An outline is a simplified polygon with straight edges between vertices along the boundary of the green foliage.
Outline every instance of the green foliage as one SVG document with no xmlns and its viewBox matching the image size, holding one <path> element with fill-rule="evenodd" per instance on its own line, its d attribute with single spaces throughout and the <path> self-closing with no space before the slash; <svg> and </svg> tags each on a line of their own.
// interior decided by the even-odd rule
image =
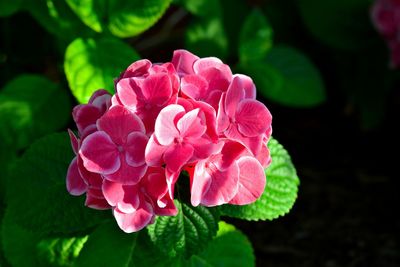
<svg viewBox="0 0 400 267">
<path fill-rule="evenodd" d="M 31 231 L 37 232 L 42 235 L 51 234 L 67 234 L 86 231 L 110 217 L 110 213 L 89 209 L 84 206 L 82 197 L 73 197 L 67 192 L 65 182 L 67 169 L 73 157 L 67 133 L 62 134 L 53 134 L 40 139 L 33 144 L 17 162 L 13 170 L 7 192 L 7 198 L 10 214 L 17 223 L 22 226 Z"/>
<path fill-rule="evenodd" d="M 112 222 L 103 224 L 96 229 L 90 236 L 79 256 L 75 264 L 76 267 L 84 267 L 88 266 L 105 267 L 111 266 L 116 267 L 122 267 L 129 266 L 131 260 L 131 256 L 136 244 L 137 233 L 129 234 L 123 233 L 114 221 Z"/>
<path fill-rule="evenodd" d="M 213 17 L 217 17 L 221 15 L 221 7 L 219 1 L 220 0 L 177 0 L 176 3 L 183 6 L 184 8 L 194 15 L 199 17 L 206 18 Z"/>
<path fill-rule="evenodd" d="M 148 29 L 159 20 L 170 4 L 170 0 L 147 0 L 145 1 L 139 0 L 66 0 L 69 5 L 81 19 L 84 23 L 97 32 L 110 32 L 114 35 L 121 38 L 130 37 L 137 35 Z"/>
<path fill-rule="evenodd" d="M 56 84 L 41 76 L 35 75 L 21 75 L 8 83 L 0 93 L 0 125 L 1 123 L 0 134 L 1 142 L 14 146 L 18 149 L 24 148 L 32 141 L 41 136 L 59 129 L 66 125 L 70 115 L 70 111 L 71 107 L 67 91 L 63 90 Z"/>
<path fill-rule="evenodd" d="M 318 70 L 308 58 L 299 51 L 289 47 L 280 46 L 276 46 L 269 51 L 264 61 L 256 61 L 247 63 L 243 63 L 240 67 L 243 71 L 249 74 L 255 81 L 258 91 L 265 97 L 283 105 L 294 107 L 311 107 L 320 104 L 326 100 L 325 88 Z"/>
<path fill-rule="evenodd" d="M 4 0 L 0 1 L 0 17 L 10 16 L 11 15 L 18 11 L 21 8 L 22 0 Z"/>
<path fill-rule="evenodd" d="M 197 252 L 205 248 L 207 244 L 215 235 L 217 231 L 219 214 L 215 209 L 206 208 L 201 206 L 196 207 L 175 201 L 180 213 L 175 216 L 163 216 L 157 217 L 154 224 L 148 226 L 147 228 L 151 239 L 159 249 L 161 251 L 165 254 L 172 257 L 181 255 L 188 257 Z"/>
<path fill-rule="evenodd" d="M 80 38 L 73 41 L 68 47 L 66 51 L 64 65 L 65 73 L 69 83 L 72 92 L 79 102 L 83 103 L 87 103 L 92 93 L 98 89 L 103 88 L 112 93 L 114 87 L 113 80 L 131 63 L 139 58 L 138 54 L 129 46 L 120 40 L 112 38 L 92 39 L 82 39 Z"/>
<path fill-rule="evenodd" d="M 220 207 L 221 214 L 242 219 L 251 220 L 272 220 L 289 212 L 293 205 L 297 197 L 298 187 L 300 182 L 296 172 L 295 168 L 287 151 L 280 145 L 276 139 L 271 139 L 268 144 L 268 146 L 272 159 L 272 163 L 266 170 L 266 176 L 267 182 L 265 190 L 261 197 L 255 202 L 251 204 L 242 206 L 228 205 L 224 205 Z"/>
<path fill-rule="evenodd" d="M 241 62 L 246 62 L 263 59 L 267 54 L 268 51 L 272 48 L 273 42 L 273 31 L 265 16 L 263 14 L 259 9 L 254 9 L 249 15 L 243 25 L 240 33 L 239 48 L 239 57 Z"/>
</svg>

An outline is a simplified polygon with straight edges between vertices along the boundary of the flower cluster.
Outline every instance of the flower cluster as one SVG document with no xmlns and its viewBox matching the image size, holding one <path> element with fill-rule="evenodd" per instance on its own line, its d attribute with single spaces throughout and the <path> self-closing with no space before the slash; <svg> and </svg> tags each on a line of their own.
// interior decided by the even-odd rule
<svg viewBox="0 0 400 267">
<path fill-rule="evenodd" d="M 372 20 L 376 28 L 383 37 L 384 37 L 391 52 L 391 67 L 396 68 L 400 66 L 400 0 L 377 0 L 373 6 L 371 14 L 372 16 Z"/>
<path fill-rule="evenodd" d="M 266 107 L 255 99 L 256 89 L 251 78 L 240 74 L 233 75 L 229 67 L 217 58 L 200 58 L 184 50 L 176 50 L 170 63 L 154 64 L 147 60 L 140 60 L 130 65 L 115 82 L 116 95 L 111 95 L 104 90 L 97 90 L 87 104 L 77 105 L 73 111 L 73 118 L 77 125 L 79 139 L 70 131 L 71 144 L 76 156 L 70 164 L 67 175 L 67 189 L 73 195 L 80 195 L 86 193 L 86 206 L 97 209 L 112 209 L 119 227 L 126 232 L 138 231 L 153 221 L 155 216 L 176 216 L 177 210 L 174 204 L 174 189 L 178 179 L 190 179 L 191 202 L 193 206 L 201 205 L 212 206 L 227 204 L 243 205 L 251 203 L 261 196 L 266 183 L 264 168 L 268 166 L 271 159 L 266 145 L 271 135 L 271 115 Z M 188 176 L 180 175 L 184 170 Z"/>
</svg>

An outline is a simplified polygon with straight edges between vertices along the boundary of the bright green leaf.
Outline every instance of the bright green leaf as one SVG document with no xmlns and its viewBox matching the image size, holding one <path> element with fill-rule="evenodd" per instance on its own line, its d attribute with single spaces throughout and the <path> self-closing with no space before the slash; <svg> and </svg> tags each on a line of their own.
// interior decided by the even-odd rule
<svg viewBox="0 0 400 267">
<path fill-rule="evenodd" d="M 267 98 L 280 104 L 292 107 L 312 107 L 320 104 L 326 100 L 325 88 L 318 70 L 310 60 L 304 55 L 295 49 L 288 47 L 282 47 L 278 46 L 271 49 L 264 61 L 252 62 L 241 65 L 241 69 L 255 80 L 258 92 Z"/>
<path fill-rule="evenodd" d="M 7 192 L 7 197 L 10 214 L 17 223 L 31 231 L 38 232 L 42 234 L 66 234 L 86 231 L 104 221 L 111 216 L 110 212 L 94 210 L 84 206 L 84 198 L 72 196 L 67 192 L 65 180 L 68 166 L 73 157 L 72 151 L 67 133 L 49 135 L 35 142 L 16 163 L 12 173 Z"/>
<path fill-rule="evenodd" d="M 210 18 L 206 20 L 196 20 L 187 28 L 186 32 L 185 41 L 185 45 L 187 49 L 201 57 L 214 56 L 224 59 L 227 55 L 228 51 L 228 43 L 224 28 L 221 19 L 217 17 L 214 18 Z"/>
<path fill-rule="evenodd" d="M 252 13 L 248 16 L 242 27 L 240 34 L 239 49 L 239 56 L 241 62 L 246 62 L 263 59 L 266 55 L 268 51 L 272 48 L 273 40 L 273 32 L 271 27 L 266 18 L 263 14 L 259 9 L 254 9 Z"/>
<path fill-rule="evenodd" d="M 58 85 L 41 76 L 35 75 L 21 75 L 8 83 L 0 93 L 0 122 L 1 126 L 0 131 L 1 142 L 11 145 L 17 148 L 24 148 L 37 138 L 64 127 L 70 118 L 70 101 L 66 90 L 62 90 Z"/>
<path fill-rule="evenodd" d="M 73 94 L 81 103 L 86 103 L 94 91 L 98 89 L 103 88 L 114 94 L 114 79 L 126 68 L 133 62 L 139 58 L 138 54 L 129 46 L 120 40 L 112 38 L 105 38 L 97 40 L 93 39 L 79 39 L 73 41 L 68 47 L 66 51 L 64 65 L 66 76 Z"/>
<path fill-rule="evenodd" d="M 10 16 L 11 15 L 18 11 L 20 9 L 22 2 L 22 0 L 3 0 L 1 1 L 0 2 L 0 17 Z"/>
<path fill-rule="evenodd" d="M 119 229 L 115 221 L 107 223 L 100 226 L 90 235 L 88 240 L 80 254 L 75 264 L 76 267 L 96 266 L 97 267 L 107 267 L 111 266 L 116 267 L 124 267 L 129 266 L 131 259 L 131 255 L 134 250 L 136 243 L 137 233 L 129 234 L 124 233 L 121 229 Z"/>
<path fill-rule="evenodd" d="M 39 262 L 41 266 L 57 266 L 64 267 L 71 266 L 75 260 L 79 255 L 89 236 L 82 236 L 80 237 L 65 237 L 47 238 L 42 240 L 38 243 L 36 247 L 37 251 L 37 257 Z"/>
<path fill-rule="evenodd" d="M 173 257 L 178 255 L 183 255 L 187 257 L 205 248 L 210 240 L 215 236 L 219 225 L 217 224 L 219 215 L 215 209 L 210 209 L 202 206 L 194 207 L 190 205 L 180 203 L 176 201 L 179 212 L 177 216 L 158 216 L 153 224 L 147 227 L 151 239 L 159 249 L 166 254 Z"/>
<path fill-rule="evenodd" d="M 148 29 L 160 19 L 168 7 L 171 1 L 169 0 L 106 0 L 66 0 L 69 5 L 81 19 L 83 22 L 97 32 L 105 32 L 109 31 L 116 36 L 121 38 L 130 37 L 137 35 Z"/>
<path fill-rule="evenodd" d="M 272 159 L 272 163 L 266 170 L 266 177 L 267 181 L 265 190 L 261 197 L 257 201 L 252 204 L 242 206 L 230 205 L 224 205 L 220 207 L 221 214 L 233 217 L 250 220 L 272 220 L 289 212 L 294 204 L 297 197 L 298 187 L 300 182 L 294 166 L 288 153 L 275 139 L 271 139 L 268 144 L 268 146 Z"/>
</svg>

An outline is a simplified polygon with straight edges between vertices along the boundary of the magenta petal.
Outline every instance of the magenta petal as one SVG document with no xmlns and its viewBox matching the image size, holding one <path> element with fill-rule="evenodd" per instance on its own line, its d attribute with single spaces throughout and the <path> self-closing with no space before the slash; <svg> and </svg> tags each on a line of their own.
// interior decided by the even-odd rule
<svg viewBox="0 0 400 267">
<path fill-rule="evenodd" d="M 236 111 L 239 103 L 244 97 L 244 92 L 242 83 L 240 79 L 241 78 L 235 77 L 231 83 L 229 87 L 226 95 L 225 106 L 225 111 L 228 116 L 232 118 L 235 117 Z"/>
<path fill-rule="evenodd" d="M 102 210 L 106 210 L 111 208 L 107 201 L 103 198 L 99 198 L 93 195 L 89 194 L 86 195 L 85 205 L 93 209 Z"/>
<path fill-rule="evenodd" d="M 126 108 L 122 106 L 114 106 L 99 119 L 97 123 L 99 130 L 105 131 L 111 138 L 116 144 L 121 145 L 125 143 L 127 138 L 128 134 L 132 132 L 140 132 L 145 133 L 145 128 L 140 118 L 135 114 Z"/>
<path fill-rule="evenodd" d="M 200 110 L 199 109 L 195 109 L 191 111 L 190 111 L 183 116 L 177 123 L 177 127 L 179 131 L 182 138 L 191 138 L 195 139 L 200 137 L 204 134 L 206 130 L 206 126 L 203 124 L 198 116 Z"/>
<path fill-rule="evenodd" d="M 216 164 L 216 165 L 220 170 L 224 170 L 229 168 L 237 159 L 242 153 L 246 151 L 246 149 L 241 143 L 230 140 L 225 140 L 221 152 L 218 154 L 220 155 L 220 159 Z"/>
<path fill-rule="evenodd" d="M 84 131 L 86 127 L 92 124 L 95 124 L 98 118 L 102 115 L 98 107 L 95 106 L 90 104 L 82 104 L 74 107 L 72 112 L 73 118 L 75 122 L 80 133 Z"/>
<path fill-rule="evenodd" d="M 145 151 L 145 157 L 146 163 L 150 166 L 160 166 L 164 163 L 162 158 L 165 151 L 165 150 L 169 147 L 160 145 L 155 139 L 154 133 L 150 138 L 147 144 Z"/>
<path fill-rule="evenodd" d="M 127 142 L 124 146 L 124 150 L 126 151 L 126 161 L 129 165 L 133 167 L 137 167 L 142 165 L 145 164 L 145 151 L 147 143 L 149 139 L 146 135 L 140 132 L 133 132 L 129 134 L 127 138 Z"/>
<path fill-rule="evenodd" d="M 90 104 L 92 104 L 96 99 L 101 98 L 101 97 L 106 95 L 111 96 L 109 92 L 107 90 L 103 89 L 98 89 L 100 90 L 95 91 L 90 98 L 88 102 Z"/>
<path fill-rule="evenodd" d="M 246 100 L 241 101 L 238 107 L 236 115 L 236 121 L 238 125 L 238 130 L 244 135 L 249 137 L 253 137 L 265 133 L 270 126 L 272 122 L 272 117 L 269 111 L 265 106 L 265 105 L 258 101 L 254 100 Z"/>
<path fill-rule="evenodd" d="M 93 188 L 100 189 L 102 185 L 103 179 L 100 174 L 92 172 L 90 172 L 84 167 L 82 158 L 78 155 L 77 158 L 78 169 L 81 176 L 85 182 L 89 187 L 89 188 Z"/>
<path fill-rule="evenodd" d="M 68 192 L 72 195 L 77 196 L 81 195 L 86 192 L 87 188 L 87 186 L 80 174 L 78 169 L 77 158 L 75 157 L 70 164 L 68 169 L 67 174 L 66 184 Z"/>
<path fill-rule="evenodd" d="M 191 53 L 185 50 L 175 50 L 173 54 L 173 57 L 171 61 L 175 68 L 179 76 L 181 76 L 189 74 L 193 74 L 193 65 L 195 61 L 199 59 L 198 57 Z"/>
<path fill-rule="evenodd" d="M 121 164 L 120 168 L 115 172 L 110 174 L 103 174 L 104 178 L 110 181 L 117 182 L 126 185 L 133 185 L 137 184 L 144 175 L 145 174 L 147 169 L 147 165 L 145 164 L 142 165 L 137 167 L 133 167 L 127 164 L 125 158 L 126 157 L 124 153 L 123 152 L 120 156 L 120 160 Z"/>
<path fill-rule="evenodd" d="M 249 99 L 256 99 L 256 88 L 254 83 L 252 79 L 248 76 L 241 74 L 235 74 L 233 77 L 234 80 L 236 76 L 237 77 L 240 78 L 244 91 L 244 98 Z"/>
<path fill-rule="evenodd" d="M 204 120 L 207 128 L 206 132 L 209 137 L 215 142 L 219 141 L 218 140 L 217 128 L 216 113 L 215 109 L 210 105 L 209 104 L 202 101 L 188 100 L 188 101 L 192 103 L 194 109 L 195 108 L 199 108 L 201 111 L 199 116 Z"/>
<path fill-rule="evenodd" d="M 125 78 L 134 77 L 140 77 L 146 74 L 150 68 L 152 64 L 149 60 L 145 59 L 140 60 L 136 61 L 129 66 L 120 77 L 121 79 Z"/>
<path fill-rule="evenodd" d="M 130 213 L 135 211 L 139 206 L 139 201 L 138 186 L 129 186 L 118 183 L 105 180 L 102 187 L 102 190 L 105 198 L 110 205 L 114 207 L 118 207 L 119 210 L 126 213 Z"/>
<path fill-rule="evenodd" d="M 155 125 L 155 131 L 154 133 L 158 142 L 162 145 L 168 145 L 173 142 L 175 138 L 179 136 L 179 133 L 176 127 L 175 121 L 175 117 L 179 114 L 185 112 L 184 108 L 179 105 L 169 105 L 161 110 L 156 120 Z"/>
<path fill-rule="evenodd" d="M 191 144 L 194 150 L 193 155 L 195 159 L 196 160 L 200 159 L 204 159 L 210 156 L 216 150 L 217 146 L 216 144 L 212 143 L 210 139 L 202 137 L 201 137 L 197 139 L 196 139 L 191 142 Z"/>
<path fill-rule="evenodd" d="M 225 103 L 226 93 L 223 93 L 219 102 L 219 106 L 217 116 L 217 131 L 220 135 L 221 134 L 229 127 L 230 122 L 229 118 L 226 113 L 225 108 Z"/>
<path fill-rule="evenodd" d="M 142 229 L 148 225 L 152 220 L 154 215 L 153 210 L 150 204 L 143 202 L 137 210 L 131 213 L 124 213 L 117 208 L 113 209 L 113 214 L 119 226 L 124 232 L 129 233 L 136 232 Z"/>
<path fill-rule="evenodd" d="M 193 154 L 194 150 L 192 146 L 188 144 L 176 144 L 172 146 L 171 146 L 165 151 L 164 156 L 164 160 L 166 164 L 166 167 L 172 172 L 179 172 L 184 165 L 190 160 Z"/>
<path fill-rule="evenodd" d="M 79 141 L 78 139 L 73 132 L 69 129 L 68 128 L 68 133 L 70 138 L 71 146 L 73 150 L 74 153 L 77 154 L 78 154 L 79 146 Z"/>
<path fill-rule="evenodd" d="M 198 75 L 185 75 L 181 80 L 181 92 L 188 97 L 195 100 L 202 100 L 206 95 L 206 91 L 208 87 L 208 83 L 205 79 Z"/>
<path fill-rule="evenodd" d="M 114 173 L 120 168 L 121 164 L 119 158 L 119 154 L 118 149 L 111 139 L 106 133 L 102 131 L 98 131 L 87 136 L 83 141 L 80 149 L 79 154 L 82 158 L 84 167 L 89 171 L 97 173 L 106 174 Z"/>
<path fill-rule="evenodd" d="M 244 205 L 252 203 L 258 199 L 262 194 L 264 192 L 266 181 L 264 170 L 260 163 L 253 157 L 246 156 L 241 158 L 237 161 L 239 168 L 240 173 L 239 176 L 239 188 L 237 193 L 233 199 L 228 203 L 238 205 Z"/>
<path fill-rule="evenodd" d="M 172 94 L 172 85 L 170 80 L 167 74 L 163 73 L 154 74 L 147 77 L 144 81 L 142 87 L 142 91 L 144 96 L 148 103 L 152 103 L 152 104 L 160 106 L 166 103 L 170 98 Z"/>
</svg>

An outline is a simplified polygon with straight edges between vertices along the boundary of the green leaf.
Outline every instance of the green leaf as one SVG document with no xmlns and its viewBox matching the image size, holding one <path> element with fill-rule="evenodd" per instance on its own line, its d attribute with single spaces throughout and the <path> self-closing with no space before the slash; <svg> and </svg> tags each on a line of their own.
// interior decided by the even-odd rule
<svg viewBox="0 0 400 267">
<path fill-rule="evenodd" d="M 177 0 L 177 4 L 181 5 L 187 10 L 194 15 L 199 17 L 203 17 L 207 18 L 212 17 L 216 17 L 221 16 L 221 6 L 219 2 L 219 0 Z"/>
<path fill-rule="evenodd" d="M 22 0 L 4 0 L 0 1 L 0 17 L 4 17 L 9 16 L 13 14 L 19 10 L 21 6 L 22 2 Z"/>
<path fill-rule="evenodd" d="M 138 54 L 129 46 L 120 40 L 112 38 L 92 39 L 82 39 L 80 38 L 73 41 L 68 47 L 66 51 L 64 65 L 66 76 L 73 94 L 81 103 L 86 103 L 94 91 L 101 88 L 107 89 L 110 93 L 114 93 L 114 79 L 131 63 L 139 58 Z"/>
<path fill-rule="evenodd" d="M 137 233 L 129 234 L 124 233 L 121 229 L 119 229 L 115 221 L 107 223 L 100 226 L 90 235 L 88 240 L 80 254 L 76 262 L 75 266 L 80 267 L 93 266 L 100 267 L 104 266 L 105 267 L 111 266 L 116 267 L 124 267 L 129 266 L 131 260 L 131 256 L 136 244 Z"/>
<path fill-rule="evenodd" d="M 59 267 L 68 266 L 72 266 L 73 262 L 79 255 L 89 236 L 81 236 L 79 237 L 64 237 L 50 238 L 44 239 L 39 242 L 36 247 L 38 260 L 41 266 L 61 266 Z"/>
<path fill-rule="evenodd" d="M 255 202 L 251 204 L 242 206 L 230 205 L 224 205 L 220 207 L 221 214 L 242 219 L 251 220 L 272 220 L 289 212 L 294 204 L 297 197 L 298 187 L 300 182 L 294 166 L 288 153 L 275 139 L 271 139 L 268 144 L 268 146 L 272 159 L 272 163 L 266 170 L 266 176 L 267 182 L 265 190 L 261 197 Z"/>
<path fill-rule="evenodd" d="M 0 135 L 2 142 L 13 146 L 18 149 L 26 147 L 30 143 L 37 138 L 54 131 L 58 130 L 66 125 L 70 116 L 70 101 L 66 90 L 62 90 L 58 85 L 41 76 L 35 75 L 21 75 L 8 83 L 0 93 L 0 125 L 2 125 L 0 129 Z"/>
<path fill-rule="evenodd" d="M 239 51 L 239 57 L 241 62 L 245 62 L 263 59 L 267 54 L 268 51 L 272 48 L 273 40 L 273 31 L 271 27 L 263 13 L 258 9 L 254 9 L 249 15 L 246 19 L 244 23 L 240 32 Z"/>
<path fill-rule="evenodd" d="M 255 81 L 258 91 L 265 97 L 280 104 L 292 107 L 312 107 L 320 104 L 325 101 L 326 97 L 325 88 L 318 70 L 306 56 L 293 48 L 281 46 L 278 46 L 271 49 L 264 61 L 246 63 L 241 65 L 242 70 L 250 75 Z"/>
<path fill-rule="evenodd" d="M 25 7 L 40 24 L 43 27 L 49 32 L 54 35 L 61 39 L 66 41 L 70 41 L 78 37 L 90 37 L 95 33 L 81 21 L 66 3 L 64 0 L 27 0 Z"/>
<path fill-rule="evenodd" d="M 228 43 L 224 28 L 221 20 L 219 17 L 216 17 L 205 20 L 196 20 L 187 28 L 185 38 L 185 45 L 187 49 L 201 57 L 214 56 L 218 57 L 222 59 L 227 57 L 228 49 Z"/>
<path fill-rule="evenodd" d="M 41 234 L 67 234 L 84 232 L 111 217 L 111 213 L 91 209 L 84 206 L 84 197 L 75 197 L 70 195 L 67 191 L 65 182 L 67 169 L 72 159 L 73 155 L 70 145 L 69 138 L 67 133 L 49 135 L 35 142 L 16 163 L 12 173 L 7 192 L 7 197 L 10 214 L 17 223 L 31 231 L 37 232 Z"/>
<path fill-rule="evenodd" d="M 158 216 L 153 224 L 147 227 L 151 239 L 155 244 L 163 253 L 172 257 L 179 255 L 183 255 L 187 257 L 205 248 L 207 244 L 215 235 L 217 231 L 219 214 L 216 210 L 200 206 L 196 207 L 180 203 L 176 200 L 176 204 L 179 211 L 178 215 L 174 216 Z"/>
<path fill-rule="evenodd" d="M 297 1 L 302 18 L 309 31 L 319 40 L 325 44 L 335 48 L 346 50 L 354 51 L 367 46 L 374 42 L 375 33 L 370 21 L 369 10 L 371 4 L 371 0 L 327 0 L 323 1 L 317 0 L 301 0 Z"/>
<path fill-rule="evenodd" d="M 81 19 L 83 22 L 97 32 L 105 32 L 109 31 L 114 35 L 121 38 L 130 37 L 137 35 L 148 29 L 160 19 L 170 4 L 171 0 L 95 0 L 66 0 L 69 5 Z"/>
<path fill-rule="evenodd" d="M 199 267 L 223 267 L 227 266 L 232 267 L 250 267 L 255 266 L 255 258 L 252 246 L 247 237 L 233 226 L 221 221 L 219 224 L 219 230 L 216 237 L 201 254 L 192 256 L 189 261 L 182 265 L 184 266 Z"/>
</svg>

